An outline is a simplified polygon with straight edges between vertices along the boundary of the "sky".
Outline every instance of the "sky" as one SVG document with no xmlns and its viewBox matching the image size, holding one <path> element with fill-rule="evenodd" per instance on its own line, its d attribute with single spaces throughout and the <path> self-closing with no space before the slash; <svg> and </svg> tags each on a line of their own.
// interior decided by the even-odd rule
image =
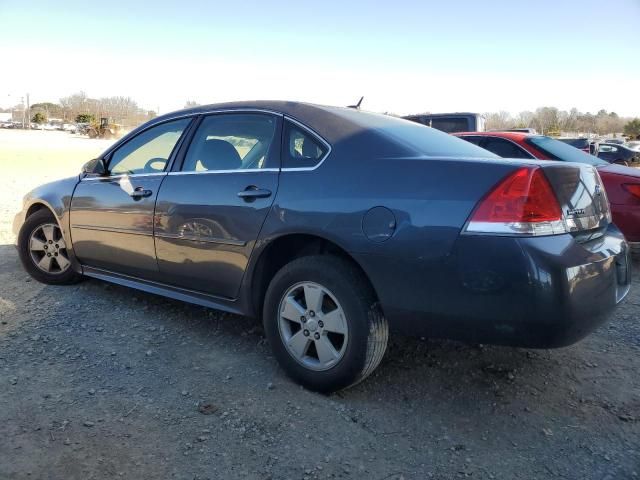
<svg viewBox="0 0 640 480">
<path fill-rule="evenodd" d="M 640 0 L 539 0 L 532 2 L 494 0 L 416 1 L 302 1 L 205 0 L 144 2 L 112 0 L 101 2 L 0 0 L 0 107 L 13 106 L 29 91 L 32 103 L 57 100 L 82 90 L 91 97 L 130 96 L 144 108 L 164 112 L 182 108 L 188 99 L 206 104 L 233 100 L 279 99 L 348 106 L 364 95 L 363 110 L 398 113 L 466 111 L 489 112 L 504 110 L 513 113 L 545 106 L 594 112 L 604 109 L 626 116 L 640 116 Z"/>
</svg>

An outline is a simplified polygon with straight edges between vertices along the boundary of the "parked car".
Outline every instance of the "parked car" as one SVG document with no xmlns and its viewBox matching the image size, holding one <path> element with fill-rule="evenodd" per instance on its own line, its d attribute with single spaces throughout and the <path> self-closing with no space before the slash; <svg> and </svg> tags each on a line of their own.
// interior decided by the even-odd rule
<svg viewBox="0 0 640 480">
<path fill-rule="evenodd" d="M 598 151 L 597 156 L 602 159 L 610 163 L 614 163 L 622 165 L 629 165 L 640 161 L 640 152 L 624 145 L 618 144 L 605 143 L 601 142 L 598 146 Z"/>
<path fill-rule="evenodd" d="M 74 134 L 77 132 L 78 128 L 76 124 L 70 123 L 66 123 L 62 124 L 62 130 Z"/>
<path fill-rule="evenodd" d="M 640 141 L 631 141 L 627 143 L 626 142 L 625 146 L 635 151 L 640 151 Z"/>
<path fill-rule="evenodd" d="M 633 243 L 633 247 L 640 247 L 640 170 L 623 166 L 610 164 L 605 161 L 582 152 L 564 143 L 545 136 L 495 132 L 479 133 L 470 132 L 456 135 L 502 157 L 526 159 L 552 160 L 581 163 L 595 166 L 603 181 L 611 206 L 614 223 L 622 230 L 628 241 Z"/>
<path fill-rule="evenodd" d="M 290 376 L 312 390 L 329 391 L 344 388 L 367 377 L 383 359 L 389 328 L 413 334 L 480 342 L 547 348 L 572 344 L 603 323 L 630 288 L 628 245 L 612 221 L 597 170 L 586 164 L 505 160 L 450 135 L 401 119 L 354 110 L 289 102 L 250 102 L 204 106 L 160 116 L 134 130 L 84 166 L 81 175 L 43 185 L 29 193 L 13 224 L 23 267 L 37 280 L 53 284 L 75 283 L 83 275 L 234 313 L 261 317 L 276 359 Z"/>
<path fill-rule="evenodd" d="M 605 139 L 600 142 L 603 143 L 619 145 L 624 145 L 625 143 L 625 139 L 621 138 L 605 138 Z"/>
<path fill-rule="evenodd" d="M 563 137 L 556 139 L 581 150 L 588 154 L 593 153 L 590 140 L 587 138 L 578 138 Z"/>
<path fill-rule="evenodd" d="M 485 131 L 485 119 L 483 115 L 476 113 L 462 112 L 460 113 L 419 114 L 406 116 L 405 119 L 449 133 L 469 131 Z"/>
</svg>

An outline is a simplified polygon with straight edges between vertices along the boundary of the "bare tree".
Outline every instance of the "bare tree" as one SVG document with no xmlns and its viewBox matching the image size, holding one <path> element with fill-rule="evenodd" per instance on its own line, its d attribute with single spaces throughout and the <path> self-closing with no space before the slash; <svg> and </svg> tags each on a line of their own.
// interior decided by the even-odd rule
<svg viewBox="0 0 640 480">
<path fill-rule="evenodd" d="M 504 129 L 513 128 L 515 121 L 512 117 L 509 112 L 503 111 L 498 112 L 484 114 L 486 121 L 485 125 L 487 130 L 500 130 Z"/>
</svg>

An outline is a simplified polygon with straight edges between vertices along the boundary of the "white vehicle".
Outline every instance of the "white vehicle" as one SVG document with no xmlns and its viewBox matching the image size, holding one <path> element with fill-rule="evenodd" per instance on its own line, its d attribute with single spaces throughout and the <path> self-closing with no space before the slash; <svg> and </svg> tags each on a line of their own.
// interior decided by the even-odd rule
<svg viewBox="0 0 640 480">
<path fill-rule="evenodd" d="M 640 151 L 640 141 L 631 141 L 626 144 L 626 146 L 629 148 L 636 151 Z"/>
</svg>

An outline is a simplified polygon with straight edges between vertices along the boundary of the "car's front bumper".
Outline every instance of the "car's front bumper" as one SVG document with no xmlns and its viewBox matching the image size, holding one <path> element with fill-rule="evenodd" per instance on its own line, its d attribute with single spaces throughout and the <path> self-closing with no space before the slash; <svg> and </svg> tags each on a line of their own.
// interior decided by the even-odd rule
<svg viewBox="0 0 640 480">
<path fill-rule="evenodd" d="M 19 232 L 23 224 L 25 219 L 25 215 L 24 211 L 19 211 L 15 216 L 12 225 L 12 231 L 14 239 L 14 245 L 17 245 L 17 241 Z"/>
<path fill-rule="evenodd" d="M 424 265 L 416 258 L 412 273 L 400 262 L 396 262 L 400 270 L 391 263 L 384 266 L 378 257 L 378 266 L 364 263 L 365 270 L 372 266 L 375 276 L 385 270 L 385 277 L 393 280 L 395 290 L 390 293 L 375 285 L 385 313 L 392 327 L 405 333 L 475 342 L 546 348 L 565 346 L 578 341 L 603 323 L 630 290 L 631 264 L 628 245 L 617 228 L 611 224 L 602 237 L 581 244 L 570 235 L 527 238 L 517 238 L 461 235 L 451 256 L 439 264 Z"/>
</svg>

